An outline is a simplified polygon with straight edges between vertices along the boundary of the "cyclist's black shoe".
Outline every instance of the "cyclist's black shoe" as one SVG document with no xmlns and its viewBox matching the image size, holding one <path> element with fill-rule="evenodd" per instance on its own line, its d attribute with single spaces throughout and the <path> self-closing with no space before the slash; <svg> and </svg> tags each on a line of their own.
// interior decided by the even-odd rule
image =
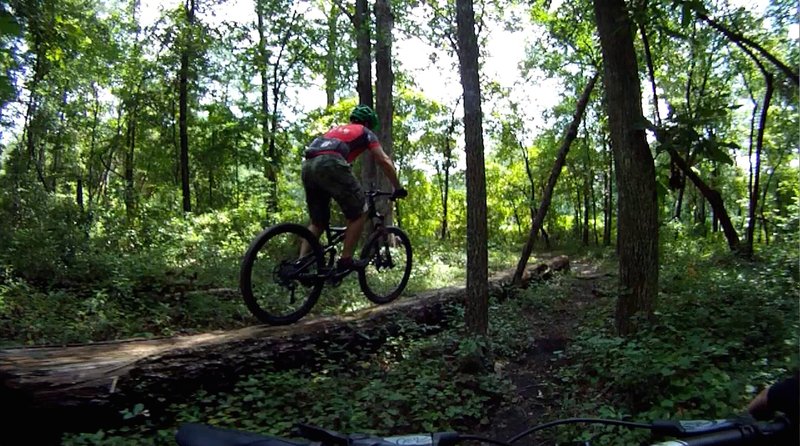
<svg viewBox="0 0 800 446">
<path fill-rule="evenodd" d="M 351 272 L 362 269 L 368 264 L 368 260 L 356 260 L 352 258 L 340 258 L 337 262 L 336 267 L 332 269 L 329 275 L 328 280 L 330 284 L 337 285 Z"/>
</svg>

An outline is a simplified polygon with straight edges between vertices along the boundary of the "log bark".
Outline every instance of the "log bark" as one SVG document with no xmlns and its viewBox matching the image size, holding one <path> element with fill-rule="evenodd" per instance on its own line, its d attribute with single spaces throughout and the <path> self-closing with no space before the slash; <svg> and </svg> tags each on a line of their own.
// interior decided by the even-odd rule
<svg viewBox="0 0 800 446">
<path fill-rule="evenodd" d="M 427 292 L 386 305 L 373 307 L 349 315 L 302 320 L 291 326 L 252 326 L 241 329 L 159 339 L 136 339 L 80 345 L 0 349 L 0 398 L 10 410 L 9 426 L 24 426 L 23 420 L 48 420 L 33 431 L 12 428 L 3 438 L 23 438 L 28 444 L 44 444 L 56 440 L 63 431 L 84 432 L 117 426 L 121 421 L 120 411 L 141 403 L 152 413 L 156 413 L 168 404 L 183 401 L 201 388 L 211 391 L 230 390 L 239 377 L 267 368 L 286 369 L 316 364 L 320 352 L 335 347 L 367 353 L 378 348 L 408 320 L 431 326 L 445 327 L 449 324 L 447 308 L 453 304 L 463 303 L 467 287 L 457 286 Z M 555 272 L 569 269 L 569 259 L 562 256 L 529 268 L 525 275 L 526 281 L 545 280 Z M 490 282 L 490 290 L 498 294 L 509 288 L 512 275 L 511 271 L 495 276 Z"/>
</svg>

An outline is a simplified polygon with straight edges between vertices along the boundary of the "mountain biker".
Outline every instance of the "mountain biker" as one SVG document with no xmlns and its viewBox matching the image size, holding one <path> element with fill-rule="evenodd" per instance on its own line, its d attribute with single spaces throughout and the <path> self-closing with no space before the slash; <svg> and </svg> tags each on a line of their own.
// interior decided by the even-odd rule
<svg viewBox="0 0 800 446">
<path fill-rule="evenodd" d="M 800 412 L 800 371 L 796 371 L 791 376 L 775 383 L 762 390 L 748 405 L 748 411 L 755 419 L 767 419 L 773 416 L 775 411 L 784 413 L 791 422 L 794 427 L 797 428 L 798 422 L 798 416 Z"/>
<path fill-rule="evenodd" d="M 379 127 L 378 117 L 372 108 L 366 105 L 358 105 L 351 112 L 349 117 L 350 123 L 334 127 L 322 135 L 315 138 L 306 148 L 304 153 L 305 157 L 302 168 L 302 178 L 310 220 L 308 228 L 317 238 L 328 225 L 330 218 L 330 199 L 333 198 L 339 205 L 347 220 L 343 249 L 333 275 L 339 276 L 365 266 L 362 262 L 353 260 L 353 251 L 365 223 L 367 206 L 365 196 L 359 182 L 352 172 L 351 163 L 362 153 L 369 150 L 394 187 L 394 197 L 403 198 L 408 193 L 400 184 L 392 161 L 384 151 L 374 131 Z M 305 255 L 310 248 L 304 241 L 300 255 Z"/>
</svg>

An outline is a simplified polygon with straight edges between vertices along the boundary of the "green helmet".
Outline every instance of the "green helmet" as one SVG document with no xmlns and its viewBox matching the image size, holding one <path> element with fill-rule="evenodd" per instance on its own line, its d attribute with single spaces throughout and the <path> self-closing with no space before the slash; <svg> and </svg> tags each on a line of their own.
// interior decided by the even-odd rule
<svg viewBox="0 0 800 446">
<path fill-rule="evenodd" d="M 366 105 L 357 105 L 352 111 L 349 118 L 351 122 L 361 123 L 372 130 L 379 130 L 379 125 L 378 116 L 372 108 Z"/>
</svg>

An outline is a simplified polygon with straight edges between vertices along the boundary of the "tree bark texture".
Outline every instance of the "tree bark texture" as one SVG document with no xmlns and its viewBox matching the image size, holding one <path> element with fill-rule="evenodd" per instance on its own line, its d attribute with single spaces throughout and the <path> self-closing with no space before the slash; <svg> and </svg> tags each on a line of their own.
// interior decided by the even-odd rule
<svg viewBox="0 0 800 446">
<path fill-rule="evenodd" d="M 607 98 L 606 104 L 616 165 L 618 192 L 618 248 L 620 260 L 620 289 L 616 313 L 616 324 L 618 333 L 625 335 L 638 331 L 635 316 L 639 314 L 651 319 L 658 292 L 658 217 L 657 196 L 654 161 L 649 149 L 645 134 L 637 60 L 633 44 L 632 25 L 623 0 L 593 0 L 604 63 L 604 81 Z"/>
<path fill-rule="evenodd" d="M 394 109 L 393 96 L 394 74 L 392 68 L 392 51 L 393 39 L 392 35 L 394 23 L 393 14 L 389 0 L 376 0 L 374 8 L 376 20 L 376 37 L 375 54 L 376 76 L 376 112 L 379 118 L 380 126 L 378 137 L 385 152 L 392 158 L 393 152 L 393 115 Z M 374 180 L 377 189 L 391 191 L 392 187 L 387 178 L 378 168 L 371 154 L 367 152 L 363 155 L 368 155 L 364 162 L 369 161 L 371 170 L 375 172 Z M 386 225 L 393 225 L 392 201 L 384 200 L 379 203 L 379 210 L 386 218 Z"/>
<path fill-rule="evenodd" d="M 358 93 L 360 104 L 367 105 L 373 108 L 374 104 L 372 85 L 372 70 L 371 72 L 372 58 L 369 6 L 367 0 L 356 0 L 356 4 L 355 15 L 351 17 L 356 34 L 357 56 L 357 67 L 358 75 L 356 89 Z"/>
<path fill-rule="evenodd" d="M 488 331 L 488 288 L 487 213 L 483 134 L 482 129 L 481 94 L 478 57 L 479 53 L 475 28 L 475 20 L 472 0 L 456 0 L 456 11 L 458 54 L 464 102 L 464 119 L 466 154 L 467 210 L 467 287 L 466 320 L 467 330 L 472 334 L 482 335 Z"/>
</svg>

